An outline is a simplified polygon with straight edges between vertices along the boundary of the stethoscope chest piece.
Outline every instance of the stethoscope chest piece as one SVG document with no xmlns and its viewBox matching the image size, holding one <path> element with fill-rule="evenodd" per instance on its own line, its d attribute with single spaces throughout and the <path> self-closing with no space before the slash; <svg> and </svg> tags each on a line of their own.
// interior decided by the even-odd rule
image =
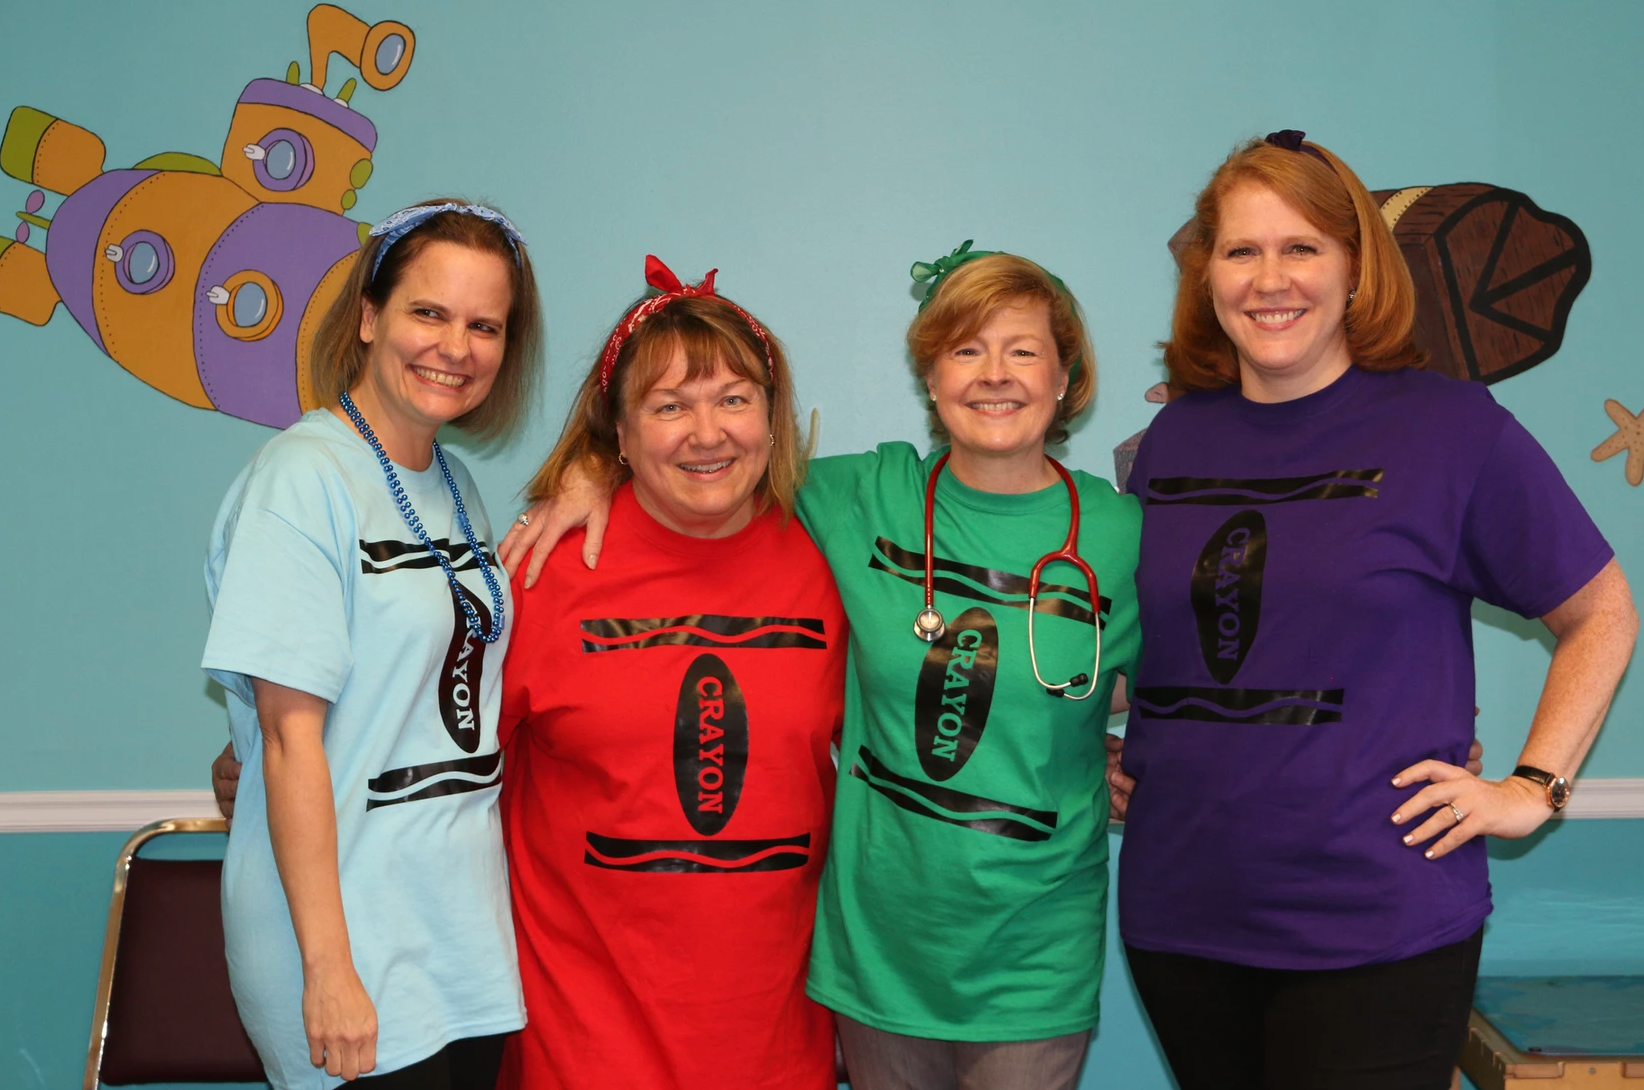
<svg viewBox="0 0 1644 1090">
<path fill-rule="evenodd" d="M 913 626 L 914 633 L 925 642 L 933 643 L 945 634 L 945 621 L 940 611 L 931 606 L 927 606 L 917 614 Z"/>
</svg>

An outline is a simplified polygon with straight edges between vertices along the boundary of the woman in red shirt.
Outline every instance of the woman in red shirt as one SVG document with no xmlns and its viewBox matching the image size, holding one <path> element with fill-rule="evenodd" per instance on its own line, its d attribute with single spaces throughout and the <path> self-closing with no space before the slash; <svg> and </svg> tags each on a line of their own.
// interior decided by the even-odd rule
<svg viewBox="0 0 1644 1090">
<path fill-rule="evenodd" d="M 761 324 L 704 283 L 684 287 L 653 257 L 647 279 L 660 291 L 630 308 L 584 383 L 563 435 L 529 490 L 533 501 L 553 491 L 568 465 L 599 465 L 616 491 L 600 567 L 590 572 L 580 560 L 581 533 L 567 535 L 532 588 L 515 581 L 516 629 L 503 675 L 504 820 L 528 1027 L 510 1043 L 500 1086 L 532 1088 L 831 1088 L 834 1084 L 832 1016 L 804 994 L 805 971 L 836 776 L 829 750 L 841 726 L 846 638 L 843 610 L 826 562 L 791 513 L 802 460 L 787 360 Z"/>
</svg>

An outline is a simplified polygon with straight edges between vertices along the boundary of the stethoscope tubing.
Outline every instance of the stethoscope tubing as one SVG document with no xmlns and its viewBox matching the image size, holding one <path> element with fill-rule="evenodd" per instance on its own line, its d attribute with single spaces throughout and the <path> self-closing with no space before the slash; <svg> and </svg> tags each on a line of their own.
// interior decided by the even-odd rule
<svg viewBox="0 0 1644 1090">
<path fill-rule="evenodd" d="M 1080 500 L 1072 476 L 1060 462 L 1046 455 L 1046 459 L 1061 478 L 1069 493 L 1070 517 L 1067 535 L 1060 549 L 1046 554 L 1035 563 L 1029 576 L 1028 637 L 1031 664 L 1036 682 L 1051 695 L 1082 701 L 1093 695 L 1099 683 L 1101 651 L 1100 597 L 1098 580 L 1093 570 L 1077 551 L 1080 516 Z M 1041 675 L 1037 663 L 1035 636 L 1036 607 L 1044 568 L 1057 560 L 1070 563 L 1079 569 L 1090 589 L 1095 633 L 1095 654 L 1088 687 L 1078 694 L 1067 691 L 1082 680 L 1078 676 L 1063 684 L 1048 684 Z M 913 626 L 916 636 L 933 643 L 945 633 L 945 621 L 934 605 L 934 514 L 938 479 L 950 456 L 950 451 L 938 459 L 927 479 L 924 516 L 924 607 L 916 618 Z"/>
</svg>

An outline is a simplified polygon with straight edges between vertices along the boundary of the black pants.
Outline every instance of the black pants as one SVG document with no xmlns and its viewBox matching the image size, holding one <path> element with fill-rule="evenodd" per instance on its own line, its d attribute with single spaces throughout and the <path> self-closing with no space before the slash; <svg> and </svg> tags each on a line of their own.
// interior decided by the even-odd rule
<svg viewBox="0 0 1644 1090">
<path fill-rule="evenodd" d="M 1203 958 L 1125 948 L 1133 980 L 1181 1090 L 1447 1090 L 1463 1043 L 1477 976 L 1483 929 L 1468 939 L 1400 961 L 1338 970 L 1304 971 L 1262 969 Z"/>
<path fill-rule="evenodd" d="M 362 1076 L 357 1084 L 371 1083 L 371 1090 L 494 1090 L 502 1060 L 505 1035 L 465 1038 L 454 1041 L 433 1055 L 408 1067 L 380 1075 Z"/>
</svg>

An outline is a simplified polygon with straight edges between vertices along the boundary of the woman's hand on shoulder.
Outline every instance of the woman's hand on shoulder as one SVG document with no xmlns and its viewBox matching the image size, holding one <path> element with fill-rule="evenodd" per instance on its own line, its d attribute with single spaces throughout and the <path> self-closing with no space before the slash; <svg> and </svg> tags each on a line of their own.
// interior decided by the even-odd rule
<svg viewBox="0 0 1644 1090">
<path fill-rule="evenodd" d="M 612 493 L 604 482 L 589 475 L 579 466 L 569 471 L 558 494 L 533 505 L 513 523 L 499 546 L 498 557 L 511 577 L 517 574 L 521 563 L 527 556 L 525 587 L 534 586 L 548 557 L 565 533 L 578 526 L 586 526 L 582 557 L 588 568 L 595 568 L 601 549 L 611 507 Z"/>
<path fill-rule="evenodd" d="M 1430 813 L 1426 820 L 1403 837 L 1404 843 L 1416 848 L 1441 833 L 1445 834 L 1423 853 L 1430 859 L 1438 859 L 1476 836 L 1489 835 L 1512 839 L 1527 836 L 1547 820 L 1553 813 L 1542 788 L 1526 779 L 1510 776 L 1500 782 L 1483 779 L 1457 766 L 1431 759 L 1406 769 L 1391 781 L 1396 788 L 1429 780 L 1428 784 L 1398 808 L 1391 819 L 1394 824 L 1407 826 Z"/>
<path fill-rule="evenodd" d="M 302 1006 L 304 1029 L 309 1043 L 311 1064 L 326 1069 L 327 1074 L 352 1080 L 375 1069 L 378 1028 L 375 1007 L 352 964 L 344 964 L 305 970 Z"/>
</svg>

